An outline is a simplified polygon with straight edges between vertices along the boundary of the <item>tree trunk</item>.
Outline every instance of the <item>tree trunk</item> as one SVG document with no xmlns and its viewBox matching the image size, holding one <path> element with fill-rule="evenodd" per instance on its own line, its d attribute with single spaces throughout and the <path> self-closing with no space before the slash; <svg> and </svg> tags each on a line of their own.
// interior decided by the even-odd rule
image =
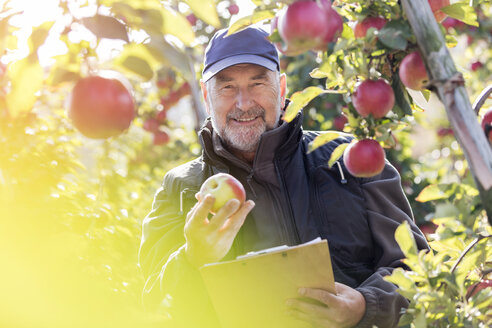
<svg viewBox="0 0 492 328">
<path fill-rule="evenodd" d="M 492 149 L 489 144 L 473 110 L 464 85 L 460 82 L 461 76 L 457 71 L 446 45 L 444 38 L 431 10 L 427 0 L 402 0 L 403 9 L 416 37 L 422 58 L 426 66 L 431 82 L 434 86 L 438 95 L 443 103 L 455 135 L 463 150 L 478 188 L 483 206 L 486 211 L 489 221 L 492 225 Z"/>
</svg>

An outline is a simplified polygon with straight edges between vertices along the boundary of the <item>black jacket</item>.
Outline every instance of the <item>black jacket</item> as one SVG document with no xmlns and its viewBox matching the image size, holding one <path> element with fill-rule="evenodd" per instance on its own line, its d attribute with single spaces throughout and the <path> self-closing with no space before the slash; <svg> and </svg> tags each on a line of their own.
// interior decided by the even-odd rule
<svg viewBox="0 0 492 328">
<path fill-rule="evenodd" d="M 203 149 L 202 156 L 168 172 L 155 197 L 152 210 L 143 222 L 143 235 L 140 253 L 140 265 L 147 279 L 144 294 L 144 301 L 148 306 L 157 305 L 164 306 L 183 327 L 220 327 L 218 323 L 199 274 L 186 260 L 183 253 L 184 237 L 183 231 L 186 214 L 195 203 L 194 195 L 207 177 L 220 172 L 228 172 L 240 180 L 245 187 L 248 199 L 253 199 L 256 204 L 240 230 L 226 259 L 230 259 L 247 252 L 280 245 L 295 245 L 320 237 L 328 240 L 334 272 L 335 280 L 355 288 L 362 293 L 366 301 L 366 313 L 357 327 L 393 327 L 397 325 L 400 309 L 408 305 L 408 301 L 396 292 L 396 287 L 382 278 L 397 267 L 405 267 L 401 261 L 403 255 L 394 238 L 395 229 L 404 221 L 409 221 L 419 249 L 428 248 L 425 238 L 414 223 L 411 209 L 402 189 L 397 171 L 388 163 L 382 173 L 372 178 L 355 178 L 344 169 L 342 160 L 330 169 L 327 164 L 331 154 L 338 144 L 350 142 L 350 136 L 343 136 L 308 154 L 306 145 L 322 132 L 302 131 L 302 117 L 300 113 L 296 119 L 262 135 L 252 167 L 225 150 L 208 120 L 200 132 Z"/>
</svg>

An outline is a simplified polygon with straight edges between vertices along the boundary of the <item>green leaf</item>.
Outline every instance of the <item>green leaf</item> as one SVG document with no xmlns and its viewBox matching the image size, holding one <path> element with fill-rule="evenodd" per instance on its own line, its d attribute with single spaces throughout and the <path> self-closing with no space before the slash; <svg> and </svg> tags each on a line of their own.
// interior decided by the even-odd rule
<svg viewBox="0 0 492 328">
<path fill-rule="evenodd" d="M 343 143 L 336 147 L 332 153 L 328 162 L 328 166 L 331 167 L 335 164 L 335 163 L 343 154 L 346 148 L 348 147 L 349 143 Z"/>
<path fill-rule="evenodd" d="M 49 34 L 49 32 L 54 23 L 55 22 L 45 22 L 40 26 L 35 28 L 32 33 L 30 39 L 29 37 L 30 52 L 32 53 L 36 53 L 38 49 L 45 41 Z"/>
<path fill-rule="evenodd" d="M 208 24 L 213 26 L 219 29 L 221 25 L 216 9 L 215 1 L 211 0 L 183 0 L 188 4 L 195 15 L 202 20 Z"/>
<path fill-rule="evenodd" d="M 406 115 L 412 115 L 412 110 L 409 104 L 408 99 L 408 92 L 404 89 L 402 85 L 398 74 L 393 74 L 392 81 L 391 85 L 394 92 L 396 106 L 392 110 L 397 114 L 398 118 L 402 118 Z"/>
<path fill-rule="evenodd" d="M 31 55 L 21 60 L 14 62 L 9 65 L 9 74 L 12 87 L 6 98 L 7 105 L 9 110 L 14 116 L 19 113 L 26 112 L 31 110 L 37 98 L 36 93 L 41 89 L 43 81 L 43 70 L 35 54 L 31 54 Z"/>
<path fill-rule="evenodd" d="M 83 25 L 98 37 L 100 38 L 115 39 L 120 39 L 124 41 L 129 42 L 128 35 L 125 26 L 116 19 L 112 17 L 108 16 L 100 15 L 96 15 L 92 17 L 86 17 L 81 19 Z"/>
<path fill-rule="evenodd" d="M 186 79 L 190 79 L 192 74 L 190 69 L 190 65 L 188 61 L 188 58 L 185 53 L 171 45 L 163 38 L 159 38 L 159 36 L 151 37 L 151 42 L 145 45 L 148 50 L 152 55 L 155 59 L 159 60 L 164 63 L 166 62 L 173 66 L 174 68 L 182 73 Z"/>
<path fill-rule="evenodd" d="M 130 71 L 138 75 L 144 79 L 146 81 L 150 80 L 153 76 L 154 75 L 153 71 L 148 62 L 141 58 L 136 56 L 129 56 L 125 58 L 124 58 L 121 64 L 124 67 Z"/>
<path fill-rule="evenodd" d="M 402 251 L 407 258 L 415 258 L 418 252 L 416 244 L 409 225 L 407 221 L 405 221 L 395 230 L 395 239 L 400 247 Z"/>
<path fill-rule="evenodd" d="M 470 6 L 468 1 L 466 2 L 460 2 L 441 8 L 441 11 L 449 16 L 464 22 L 466 24 L 478 27 L 479 25 L 477 19 L 476 9 L 474 7 Z"/>
<path fill-rule="evenodd" d="M 283 119 L 284 121 L 288 122 L 292 121 L 300 110 L 305 106 L 313 99 L 326 91 L 318 87 L 311 86 L 301 91 L 295 92 L 290 99 L 291 100 L 285 112 Z"/>
<path fill-rule="evenodd" d="M 389 22 L 379 31 L 378 36 L 378 40 L 386 46 L 392 49 L 405 50 L 407 46 L 407 39 L 412 35 L 409 27 L 407 23 L 402 20 L 395 20 Z"/>
<path fill-rule="evenodd" d="M 195 34 L 191 26 L 186 18 L 182 15 L 170 8 L 166 7 L 161 11 L 163 19 L 163 34 L 170 34 L 180 39 L 186 46 L 190 46 L 195 40 Z"/>
<path fill-rule="evenodd" d="M 230 27 L 227 35 L 231 35 L 232 34 L 240 31 L 246 28 L 251 25 L 259 22 L 264 20 L 273 18 L 275 16 L 274 12 L 269 10 L 264 10 L 266 11 L 259 11 L 255 12 L 251 15 L 241 18 L 234 23 Z"/>
<path fill-rule="evenodd" d="M 443 188 L 443 185 L 433 184 L 425 187 L 419 194 L 416 198 L 416 201 L 421 202 L 425 202 L 434 200 L 445 199 L 449 197 L 448 193 L 444 191 L 448 188 Z"/>
<path fill-rule="evenodd" d="M 52 70 L 50 76 L 47 80 L 47 84 L 51 85 L 52 86 L 56 86 L 65 82 L 72 82 L 76 81 L 80 78 L 80 74 L 78 72 L 74 72 L 70 70 L 63 67 L 57 67 L 53 69 Z"/>
<path fill-rule="evenodd" d="M 333 131 L 329 131 L 318 136 L 312 141 L 309 143 L 308 148 L 308 153 L 309 153 L 322 146 L 329 142 L 347 134 L 340 132 Z"/>
<path fill-rule="evenodd" d="M 400 289 L 409 290 L 416 290 L 416 287 L 414 281 L 409 277 L 404 269 L 400 268 L 396 268 L 392 273 L 390 276 L 383 277 L 385 278 L 383 279 L 397 285 Z"/>
<path fill-rule="evenodd" d="M 120 65 L 123 69 L 135 74 L 136 74 L 146 80 L 150 79 L 155 71 L 164 63 L 170 65 L 167 59 L 163 58 L 162 61 L 155 58 L 155 57 L 148 48 L 150 46 L 147 44 L 141 44 L 129 43 L 124 46 L 123 50 L 118 57 L 114 59 L 114 65 Z M 152 73 L 148 71 L 149 67 Z M 133 59 L 128 59 L 129 58 L 135 58 Z M 145 62 L 146 64 L 141 63 Z"/>
<path fill-rule="evenodd" d="M 446 34 L 445 37 L 446 46 L 449 48 L 452 48 L 456 46 L 458 42 L 454 36 L 450 34 Z"/>
</svg>

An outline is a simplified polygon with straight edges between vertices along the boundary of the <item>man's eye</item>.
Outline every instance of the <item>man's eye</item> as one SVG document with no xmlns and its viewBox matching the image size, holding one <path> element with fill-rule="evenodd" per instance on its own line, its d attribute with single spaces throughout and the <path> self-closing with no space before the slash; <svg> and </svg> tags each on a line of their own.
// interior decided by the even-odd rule
<svg viewBox="0 0 492 328">
<path fill-rule="evenodd" d="M 231 89 L 234 87 L 231 85 L 227 85 L 222 88 L 224 89 Z"/>
<path fill-rule="evenodd" d="M 261 82 L 257 82 L 253 84 L 255 85 L 253 86 L 260 86 L 264 84 Z"/>
</svg>

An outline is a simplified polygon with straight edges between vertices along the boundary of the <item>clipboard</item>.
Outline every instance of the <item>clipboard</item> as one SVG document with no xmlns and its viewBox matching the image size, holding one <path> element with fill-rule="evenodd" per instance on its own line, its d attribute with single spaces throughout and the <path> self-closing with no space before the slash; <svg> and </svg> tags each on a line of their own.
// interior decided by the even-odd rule
<svg viewBox="0 0 492 328">
<path fill-rule="evenodd" d="M 327 241 L 318 238 L 313 241 L 291 247 L 285 246 L 271 248 L 237 257 L 235 260 L 208 264 L 201 267 L 200 272 L 222 327 L 223 328 L 249 328 L 254 327 L 285 328 L 307 328 L 312 326 L 307 323 L 288 316 L 284 313 L 286 309 L 285 301 L 289 298 L 299 298 L 298 288 L 303 287 L 319 288 L 335 293 L 335 287 L 330 255 Z"/>
</svg>

